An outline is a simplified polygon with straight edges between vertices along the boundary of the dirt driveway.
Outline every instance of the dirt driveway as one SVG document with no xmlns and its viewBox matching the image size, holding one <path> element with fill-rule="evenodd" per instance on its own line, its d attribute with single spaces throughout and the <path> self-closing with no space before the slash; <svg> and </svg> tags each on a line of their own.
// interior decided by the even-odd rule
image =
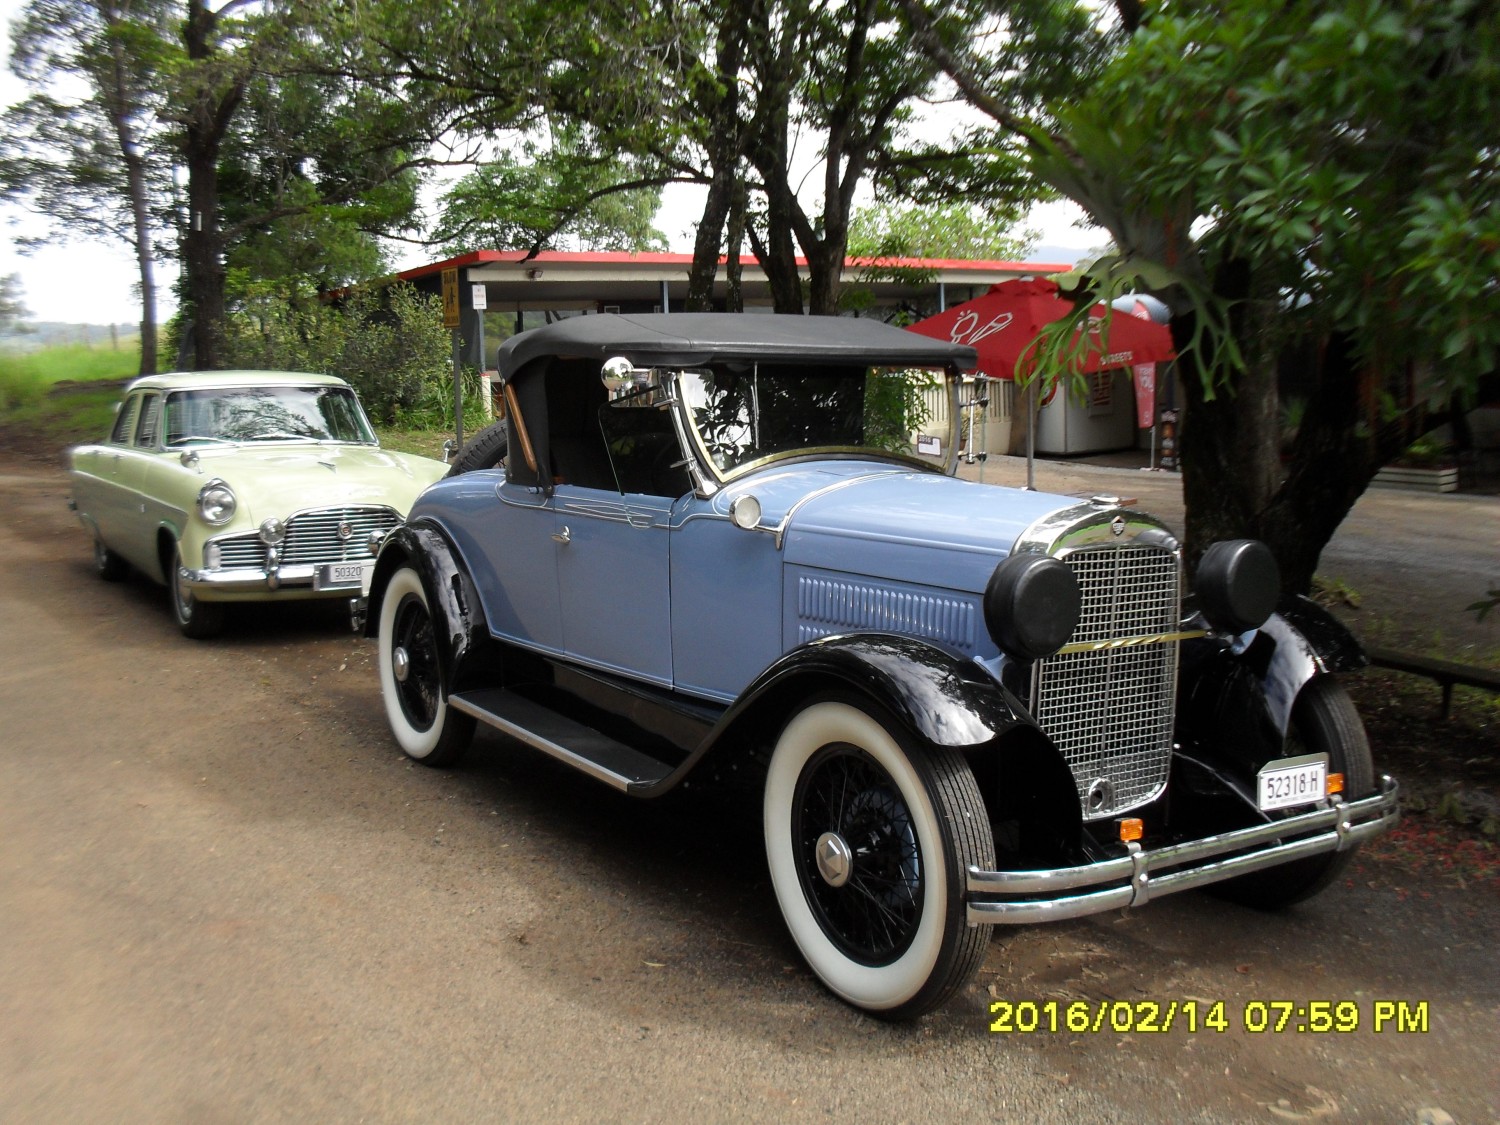
<svg viewBox="0 0 1500 1125">
<path fill-rule="evenodd" d="M 1401 872 L 1369 869 L 1294 912 L 1267 917 L 1191 894 L 1077 923 L 998 932 L 975 990 L 915 1025 L 886 1027 L 828 998 L 801 966 L 774 909 L 753 816 L 729 793 L 686 793 L 652 804 L 630 803 L 535 754 L 484 734 L 464 766 L 442 773 L 407 764 L 385 731 L 368 643 L 350 637 L 338 615 L 244 614 L 222 641 L 193 644 L 176 635 L 160 590 L 139 580 L 111 586 L 96 579 L 59 470 L 0 460 L 8 533 L 0 573 L 0 1120 L 34 1122 L 430 1121 L 434 1120 L 1263 1121 L 1500 1121 L 1500 984 L 1495 893 L 1417 884 Z M 1358 1030 L 1303 1032 L 1315 1001 Z M 1142 1031 L 1147 1002 L 1178 1006 L 1171 1031 Z M 1011 1002 L 1012 1023 L 1039 1031 L 991 1032 L 991 1001 Z M 1066 1030 L 1073 1002 L 1103 1016 L 1098 1031 Z M 1278 1003 L 1294 1007 L 1284 1030 L 1274 1031 Z M 1227 1031 L 1205 1026 L 1220 1001 Z M 1046 1030 L 1054 1001 L 1061 1030 Z"/>
</svg>

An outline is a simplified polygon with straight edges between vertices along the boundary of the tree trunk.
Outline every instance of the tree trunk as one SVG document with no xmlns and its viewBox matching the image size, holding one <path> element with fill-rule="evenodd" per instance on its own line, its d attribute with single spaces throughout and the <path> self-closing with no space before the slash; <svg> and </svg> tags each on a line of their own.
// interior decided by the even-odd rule
<svg viewBox="0 0 1500 1125">
<path fill-rule="evenodd" d="M 772 295 L 773 306 L 775 313 L 799 315 L 805 311 L 802 281 L 796 260 L 796 251 L 791 229 L 791 207 L 795 204 L 788 198 L 789 192 L 783 185 L 767 183 L 767 228 L 765 241 L 758 255 L 765 270 Z"/>
<path fill-rule="evenodd" d="M 1348 338 L 1337 334 L 1321 347 L 1316 361 L 1319 368 L 1291 453 L 1287 477 L 1262 519 L 1262 535 L 1275 552 L 1282 567 L 1283 588 L 1288 592 L 1307 593 L 1311 588 L 1320 555 L 1385 458 L 1380 454 L 1380 427 L 1371 416 L 1375 406 L 1369 372 L 1358 365 Z"/>
<path fill-rule="evenodd" d="M 193 370 L 213 370 L 222 368 L 224 329 L 226 315 L 225 284 L 226 276 L 218 227 L 217 143 L 206 141 L 199 130 L 190 125 L 187 160 L 189 216 L 183 239 L 183 267 L 186 297 L 194 327 L 192 366 Z"/>
<path fill-rule="evenodd" d="M 149 216 L 150 202 L 147 185 L 146 166 L 140 141 L 132 124 L 130 114 L 133 101 L 129 69 L 118 30 L 121 23 L 118 10 L 101 4 L 100 13 L 110 30 L 110 89 L 108 93 L 108 112 L 126 171 L 127 190 L 132 219 L 132 241 L 138 267 L 141 302 L 139 375 L 155 374 L 157 367 L 157 333 L 156 288 Z"/>
<path fill-rule="evenodd" d="M 141 292 L 140 349 L 139 375 L 155 374 L 158 367 L 158 333 L 156 284 L 154 274 L 154 259 L 150 246 L 150 233 L 143 202 L 137 206 L 134 183 L 132 185 L 132 202 L 136 240 L 136 250 Z"/>
<path fill-rule="evenodd" d="M 732 312 L 743 312 L 742 262 L 741 253 L 746 231 L 747 189 L 741 180 L 737 184 L 733 205 L 729 214 L 726 242 L 726 289 L 725 310 Z"/>
<path fill-rule="evenodd" d="M 246 79 L 242 73 L 230 79 L 224 88 L 215 90 L 209 83 L 211 71 L 206 67 L 185 121 L 183 155 L 188 177 L 188 222 L 183 237 L 183 274 L 187 312 L 193 323 L 192 368 L 199 371 L 222 368 L 225 319 L 227 315 L 222 235 L 219 224 L 218 160 L 223 140 L 243 97 Z M 188 59 L 200 64 L 215 57 L 216 14 L 208 9 L 203 0 L 189 0 L 189 15 L 182 28 Z"/>
<path fill-rule="evenodd" d="M 1405 444 L 1407 427 L 1399 423 L 1379 425 L 1369 373 L 1358 366 L 1348 340 L 1338 335 L 1324 344 L 1315 361 L 1319 369 L 1304 382 L 1313 388 L 1286 465 L 1281 465 L 1276 383 L 1276 338 L 1266 330 L 1265 318 L 1284 314 L 1273 301 L 1248 301 L 1241 305 L 1232 324 L 1248 365 L 1230 387 L 1207 398 L 1197 369 L 1182 371 L 1187 402 L 1181 431 L 1184 495 L 1187 510 L 1185 551 L 1191 569 L 1213 541 L 1253 537 L 1265 542 L 1279 562 L 1283 592 L 1302 595 L 1310 592 L 1321 554 L 1382 463 Z M 1191 314 L 1173 320 L 1174 337 L 1180 351 L 1192 333 Z"/>
<path fill-rule="evenodd" d="M 1230 383 L 1214 371 L 1207 389 L 1200 369 L 1184 372 L 1185 407 L 1180 434 L 1186 514 L 1186 549 L 1189 566 L 1194 569 L 1203 551 L 1215 541 L 1232 538 L 1264 538 L 1263 516 L 1281 482 L 1276 343 L 1272 329 L 1278 308 L 1275 294 L 1260 294 L 1251 267 L 1241 260 L 1226 264 L 1214 279 L 1216 294 L 1232 305 L 1231 328 L 1245 361 L 1245 369 Z M 1174 344 L 1183 352 L 1194 327 L 1191 317 L 1174 319 Z"/>
<path fill-rule="evenodd" d="M 713 307 L 713 288 L 717 275 L 723 231 L 731 208 L 734 188 L 732 167 L 727 169 L 715 167 L 702 215 L 697 228 L 685 307 L 689 311 L 711 311 Z"/>
<path fill-rule="evenodd" d="M 839 297 L 841 285 L 845 242 L 825 237 L 805 251 L 809 271 L 808 300 L 810 314 L 832 316 L 840 314 Z"/>
<path fill-rule="evenodd" d="M 722 235 L 740 186 L 740 162 L 745 148 L 746 129 L 740 120 L 739 74 L 744 60 L 746 42 L 752 32 L 747 7 L 744 3 L 728 3 L 720 17 L 716 46 L 718 93 L 709 110 L 711 134 L 708 145 L 712 178 L 696 236 L 686 304 L 688 311 L 710 311 L 713 307 L 713 289 L 717 276 Z"/>
</svg>

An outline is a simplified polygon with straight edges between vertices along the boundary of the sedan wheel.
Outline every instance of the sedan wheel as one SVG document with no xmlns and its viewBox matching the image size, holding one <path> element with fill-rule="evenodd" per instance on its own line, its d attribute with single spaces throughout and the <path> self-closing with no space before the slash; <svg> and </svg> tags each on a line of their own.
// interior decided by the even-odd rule
<svg viewBox="0 0 1500 1125">
<path fill-rule="evenodd" d="M 993 867 L 993 843 L 987 814 L 967 762 L 952 749 L 908 750 L 892 722 L 853 702 L 823 701 L 804 708 L 785 727 L 772 756 L 764 798 L 764 829 L 772 883 L 786 923 L 809 966 L 831 991 L 852 1004 L 887 1019 L 908 1019 L 937 1007 L 971 980 L 983 958 L 990 931 L 967 923 L 963 890 L 968 866 Z"/>
<path fill-rule="evenodd" d="M 384 592 L 379 623 L 379 668 L 384 705 L 391 730 L 406 755 L 431 766 L 447 765 L 458 758 L 471 740 L 475 724 L 473 718 L 450 709 L 426 593 L 415 570 L 405 566 L 394 574 Z"/>
<path fill-rule="evenodd" d="M 128 564 L 118 555 L 106 546 L 101 539 L 95 538 L 93 548 L 94 562 L 97 574 L 103 581 L 114 582 L 122 580 L 128 571 Z"/>
<path fill-rule="evenodd" d="M 216 636 L 222 631 L 225 621 L 225 606 L 215 603 L 206 603 L 196 599 L 185 583 L 187 572 L 183 564 L 180 546 L 174 549 L 169 575 L 169 592 L 175 620 L 183 634 L 192 639 L 206 639 Z"/>
</svg>

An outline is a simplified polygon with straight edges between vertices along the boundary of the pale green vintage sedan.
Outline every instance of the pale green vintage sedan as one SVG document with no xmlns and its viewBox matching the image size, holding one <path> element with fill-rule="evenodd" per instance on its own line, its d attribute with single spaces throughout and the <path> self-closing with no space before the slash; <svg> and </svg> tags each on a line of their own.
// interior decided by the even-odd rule
<svg viewBox="0 0 1500 1125">
<path fill-rule="evenodd" d="M 184 635 L 204 639 L 222 630 L 227 602 L 349 597 L 358 593 L 384 536 L 399 525 L 419 492 L 448 471 L 441 461 L 382 450 L 352 388 L 334 376 L 288 372 L 224 371 L 152 375 L 128 385 L 107 440 L 71 449 L 72 506 L 93 538 L 96 570 L 105 580 L 119 580 L 130 565 L 168 587 L 174 615 Z"/>
</svg>

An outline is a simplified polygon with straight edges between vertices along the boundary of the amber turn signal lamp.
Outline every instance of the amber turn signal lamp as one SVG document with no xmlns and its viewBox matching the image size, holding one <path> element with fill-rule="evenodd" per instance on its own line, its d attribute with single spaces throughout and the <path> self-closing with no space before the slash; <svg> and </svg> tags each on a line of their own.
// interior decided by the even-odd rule
<svg viewBox="0 0 1500 1125">
<path fill-rule="evenodd" d="M 1121 841 L 1127 843 L 1137 841 L 1142 838 L 1144 830 L 1143 820 L 1136 818 L 1124 818 L 1119 821 L 1119 837 Z"/>
<path fill-rule="evenodd" d="M 1342 793 L 1344 789 L 1345 783 L 1344 775 L 1340 773 L 1330 773 L 1327 777 L 1326 789 L 1327 795 L 1332 795 Z"/>
</svg>

